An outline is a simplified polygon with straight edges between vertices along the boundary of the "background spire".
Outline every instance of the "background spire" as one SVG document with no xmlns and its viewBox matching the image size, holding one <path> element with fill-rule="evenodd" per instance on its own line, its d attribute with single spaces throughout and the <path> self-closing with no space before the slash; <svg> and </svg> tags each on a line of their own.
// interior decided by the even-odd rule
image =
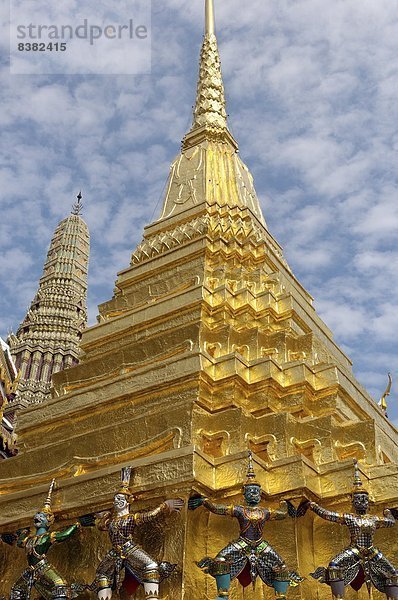
<svg viewBox="0 0 398 600">
<path fill-rule="evenodd" d="M 15 334 L 9 338 L 10 350 L 21 376 L 19 384 L 19 399 L 24 403 L 38 404 L 51 397 L 51 378 L 53 374 L 77 364 L 80 351 L 79 345 L 87 320 L 86 300 L 87 296 L 87 277 L 89 254 L 89 233 L 86 223 L 80 218 L 75 219 L 73 215 L 79 215 L 81 208 L 81 194 L 79 194 L 71 216 L 68 216 L 59 223 L 52 238 L 37 291 L 23 321 Z"/>
</svg>

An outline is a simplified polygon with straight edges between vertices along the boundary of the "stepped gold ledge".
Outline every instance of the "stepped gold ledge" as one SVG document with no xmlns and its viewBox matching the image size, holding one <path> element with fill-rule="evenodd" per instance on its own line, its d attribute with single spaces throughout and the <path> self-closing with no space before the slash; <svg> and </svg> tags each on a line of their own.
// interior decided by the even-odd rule
<svg viewBox="0 0 398 600">
<path fill-rule="evenodd" d="M 302 314 L 304 319 L 310 319 L 310 324 L 307 329 L 312 329 L 311 325 L 316 325 L 317 329 L 321 329 L 325 336 L 330 339 L 331 344 L 337 349 L 340 355 L 345 357 L 345 361 L 349 361 L 342 351 L 336 345 L 332 339 L 332 334 L 328 328 L 315 312 L 311 304 L 306 301 L 302 304 L 293 293 L 286 288 L 284 295 L 279 295 L 277 299 L 279 301 L 292 297 L 291 303 L 294 303 L 296 312 Z M 201 285 L 202 276 L 198 274 L 189 282 L 193 287 L 196 281 L 197 285 Z M 204 286 L 209 296 L 218 291 L 208 286 L 205 281 Z M 138 283 L 139 279 L 131 276 L 127 288 Z M 87 333 L 98 330 L 98 326 L 94 326 L 85 332 L 83 343 L 87 337 Z M 150 306 L 149 302 L 142 302 L 138 308 L 143 310 L 148 306 Z M 134 311 L 134 306 L 128 307 L 126 306 L 125 311 Z M 163 298 L 160 296 L 152 298 L 152 305 L 159 298 Z M 112 318 L 112 324 L 114 318 L 123 318 L 124 313 Z M 164 297 L 172 295 L 172 292 L 164 292 Z M 218 287 L 222 289 L 228 285 L 226 282 Z M 290 286 L 291 282 L 282 280 L 285 285 Z M 247 288 L 241 288 L 239 291 L 240 293 Z M 231 291 L 231 295 L 235 297 L 235 292 Z M 292 289 L 295 289 L 293 284 Z M 195 279 L 196 276 L 199 280 Z M 247 276 L 250 276 L 250 272 Z"/>
<path fill-rule="evenodd" d="M 189 149 L 205 142 L 215 142 L 227 144 L 236 152 L 239 150 L 238 143 L 227 128 L 220 129 L 220 128 L 203 125 L 192 130 L 183 138 L 182 145 L 183 150 L 189 150 Z"/>
<path fill-rule="evenodd" d="M 279 314 L 270 308 L 264 311 L 263 315 L 271 314 L 275 322 L 291 319 L 295 323 L 300 326 L 301 331 L 300 336 L 312 332 L 313 332 L 329 351 L 331 356 L 350 374 L 351 362 L 328 335 L 328 331 L 324 332 L 323 322 L 318 317 L 313 319 L 311 315 L 308 319 L 308 315 L 297 302 L 293 296 L 289 296 L 288 299 L 291 306 L 291 310 L 286 310 L 284 314 Z M 210 329 L 217 328 L 217 323 L 215 316 L 219 313 L 222 317 L 225 313 L 225 307 L 221 306 L 214 309 L 210 306 L 205 317 L 205 323 Z M 259 329 L 264 328 L 264 323 L 255 321 L 261 316 L 253 310 L 252 320 L 254 324 L 250 329 Z M 230 316 L 237 318 L 240 314 L 242 317 L 242 311 L 239 309 L 235 311 L 232 308 L 227 311 Z M 282 325 L 281 332 L 284 330 Z M 274 333 L 277 333 L 275 328 Z M 316 325 L 316 331 L 314 331 Z"/>
<path fill-rule="evenodd" d="M 308 365 L 299 361 L 283 367 L 271 359 L 260 359 L 248 362 L 237 352 L 216 359 L 205 352 L 200 360 L 195 353 L 194 357 L 188 355 L 170 358 L 171 374 L 177 366 L 173 363 L 178 362 L 178 369 L 182 368 L 181 360 L 190 362 L 191 367 L 182 371 L 185 377 L 189 371 L 192 377 L 202 369 L 209 373 L 215 382 L 218 377 L 221 381 L 234 376 L 238 376 L 249 385 L 266 383 L 267 379 L 271 378 L 278 382 L 286 388 L 290 386 L 298 385 L 304 381 L 310 382 L 313 389 L 321 389 L 339 384 L 345 392 L 347 405 L 352 404 L 351 397 L 355 398 L 364 413 L 385 425 L 384 429 L 389 432 L 391 439 L 396 435 L 396 428 L 385 419 L 378 408 L 359 385 L 354 385 L 344 372 L 332 365 L 323 365 L 313 369 Z M 25 413 L 27 422 L 31 425 L 35 412 L 39 421 L 45 412 L 45 418 L 56 417 L 68 412 L 73 414 L 73 410 L 79 410 L 84 406 L 86 410 L 91 404 L 100 401 L 104 402 L 112 394 L 113 382 L 119 387 L 122 381 L 126 382 L 125 388 L 127 393 L 129 382 L 132 376 L 139 379 L 145 377 L 145 373 L 155 366 L 151 362 L 146 368 L 137 369 L 134 373 L 122 366 L 120 378 L 114 378 L 114 372 L 108 375 L 106 385 L 101 389 L 101 393 L 91 399 L 89 394 L 94 394 L 100 381 L 95 377 L 87 386 L 81 386 L 81 382 L 77 383 L 77 388 L 74 394 L 62 396 L 50 402 L 48 406 L 43 406 L 41 410 L 33 408 Z M 163 378 L 168 369 L 166 365 L 158 365 Z M 22 415 L 21 426 L 23 431 L 25 417 Z"/>
<path fill-rule="evenodd" d="M 131 463 L 136 474 L 135 485 L 143 498 L 148 492 L 152 495 L 163 495 L 172 488 L 174 492 L 185 488 L 185 493 L 189 493 L 190 484 L 196 479 L 195 489 L 222 495 L 240 492 L 245 461 L 245 452 L 240 452 L 233 455 L 213 459 L 197 449 L 188 446 L 153 456 L 136 459 Z M 317 467 L 303 456 L 295 456 L 276 461 L 269 467 L 260 458 L 255 459 L 257 476 L 266 494 L 276 501 L 282 498 L 301 497 L 304 491 L 318 499 L 338 499 L 347 500 L 352 488 L 352 460 L 347 460 Z M 65 519 L 77 516 L 80 509 L 79 499 L 83 492 L 86 499 L 86 507 L 107 507 L 112 501 L 112 491 L 117 484 L 120 467 L 125 463 L 118 463 L 109 467 L 99 468 L 94 472 L 59 480 L 57 502 Z M 22 490 L 0 495 L 0 527 L 14 522 L 23 523 L 27 513 L 33 514 L 40 502 L 46 482 L 35 484 L 32 477 L 29 482 L 29 507 L 24 489 L 28 481 L 14 482 L 21 485 Z M 388 498 L 398 498 L 398 470 L 396 466 L 384 465 L 368 469 L 368 485 L 372 495 L 374 487 L 375 497 L 380 487 L 380 481 L 387 476 L 391 482 Z M 176 474 L 166 481 L 161 477 L 161 484 L 156 475 L 162 471 Z M 49 477 L 51 473 L 35 474 L 38 480 Z M 1 487 L 10 482 L 0 480 Z M 381 498 L 379 502 L 383 503 L 385 499 Z"/>
<path fill-rule="evenodd" d="M 309 481 L 314 487 L 318 486 L 315 466 L 301 456 L 293 456 L 277 461 L 272 466 L 268 466 L 256 456 L 256 477 L 265 493 L 269 496 L 274 497 L 276 501 L 283 497 L 292 497 L 292 492 L 307 490 Z M 246 452 L 239 452 L 226 457 L 212 458 L 202 452 L 196 448 L 194 458 L 194 472 L 197 491 L 221 495 L 225 498 L 225 493 L 234 494 L 241 492 L 245 461 Z M 314 489 L 313 493 L 318 494 Z"/>
<path fill-rule="evenodd" d="M 119 277 L 123 280 L 125 273 L 131 274 L 133 268 L 135 273 L 139 274 L 144 270 L 143 266 L 147 263 L 163 256 L 168 256 L 175 250 L 184 249 L 185 254 L 189 256 L 192 252 L 192 243 L 199 239 L 206 240 L 206 250 L 210 257 L 219 251 L 226 253 L 238 252 L 247 259 L 251 256 L 260 261 L 266 252 L 284 262 L 282 251 L 268 240 L 266 235 L 259 231 L 235 231 L 231 231 L 231 225 L 226 219 L 217 217 L 213 218 L 204 217 L 200 219 L 195 219 L 149 238 L 145 238 L 138 246 L 132 256 L 132 262 L 130 267 L 119 273 Z M 153 268 L 153 263 L 148 266 Z M 286 270 L 288 265 L 284 264 Z"/>
<path fill-rule="evenodd" d="M 191 445 L 159 454 L 135 459 L 131 463 L 135 474 L 133 492 L 137 490 L 140 498 L 159 496 L 163 498 L 168 494 L 175 494 L 177 490 L 185 491 L 184 496 L 186 496 L 193 479 L 193 449 Z M 85 498 L 86 506 L 104 509 L 112 504 L 114 490 L 120 479 L 120 470 L 125 462 L 117 462 L 106 468 L 99 468 L 93 472 L 63 479 L 57 479 L 57 496 L 55 508 L 55 512 L 68 519 L 81 515 L 81 497 Z M 12 523 L 19 523 L 30 524 L 32 516 L 41 504 L 43 495 L 43 490 L 48 489 L 48 479 L 52 472 L 37 473 L 30 479 L 28 496 L 25 490 L 28 480 L 20 481 L 21 490 L 16 490 L 10 493 L 0 495 L 0 527 L 4 532 L 6 527 Z M 158 475 L 162 472 L 168 474 L 167 480 L 161 480 Z M 9 480 L 0 480 L 0 485 L 9 483 Z M 44 479 L 46 484 L 40 483 Z"/>
<path fill-rule="evenodd" d="M 156 365 L 152 362 L 146 366 L 130 371 L 122 364 L 118 376 L 112 372 L 102 381 L 95 377 L 90 381 L 78 382 L 73 393 L 63 394 L 40 407 L 33 407 L 24 412 L 21 417 L 20 428 L 21 432 L 32 427 L 35 422 L 40 423 L 42 419 L 54 421 L 66 414 L 72 419 L 76 411 L 86 410 L 107 401 L 114 393 L 114 389 L 118 389 L 118 396 L 126 395 L 133 400 L 136 389 L 141 389 L 137 402 L 146 389 L 150 389 L 164 378 L 164 382 L 170 382 L 177 370 L 179 374 L 177 381 L 187 377 L 196 378 L 201 371 L 209 372 L 214 381 L 218 378 L 222 379 L 238 375 L 248 384 L 263 384 L 270 377 L 286 387 L 311 379 L 313 388 L 323 389 L 327 385 L 336 385 L 339 380 L 334 366 L 325 366 L 323 372 L 314 373 L 308 365 L 294 364 L 285 369 L 270 358 L 248 362 L 236 352 L 216 360 L 206 352 L 190 351 L 171 357 L 166 361 L 161 361 Z M 154 382 L 148 381 L 145 374 L 154 370 Z M 384 421 L 379 411 L 374 407 L 374 412 Z M 63 386 L 68 385 L 64 378 L 60 377 Z M 369 414 L 369 408 L 367 404 L 366 413 Z M 97 389 L 101 384 L 101 390 Z M 138 387 L 142 384 L 143 388 Z"/>
<path fill-rule="evenodd" d="M 129 424 L 118 409 L 114 415 L 115 423 L 114 428 L 109 423 L 106 428 L 98 414 L 91 414 L 92 421 L 98 428 L 98 432 L 108 437 L 104 442 L 99 452 L 97 462 L 92 447 L 94 437 L 89 428 L 87 420 L 82 422 L 82 430 L 86 432 L 80 434 L 71 428 L 70 439 L 62 438 L 63 431 L 47 444 L 43 444 L 42 448 L 35 448 L 26 451 L 29 465 L 16 461 L 15 465 L 19 467 L 20 477 L 24 476 L 23 485 L 32 478 L 34 473 L 43 473 L 49 475 L 59 469 L 58 478 L 62 479 L 69 476 L 77 477 L 83 474 L 93 472 L 105 466 L 111 466 L 122 461 L 128 462 L 142 456 L 158 455 L 173 448 L 181 448 L 190 444 L 190 429 L 188 416 L 189 408 L 186 397 L 169 412 L 167 418 L 163 418 L 159 411 L 155 411 L 149 416 L 138 414 L 130 407 L 126 406 L 126 411 L 135 427 L 140 427 L 139 431 L 133 432 L 125 431 Z M 0 473 L 3 478 L 9 475 L 8 467 L 1 468 Z M 39 455 L 39 451 L 44 451 L 52 455 L 44 457 Z M 167 410 L 167 402 L 163 401 L 162 406 L 163 410 Z M 185 413 L 184 417 L 178 420 L 178 413 Z M 79 448 L 80 455 L 76 455 L 75 447 Z M 123 441 L 124 446 L 121 448 L 118 440 Z M 161 427 L 157 427 L 158 422 L 162 422 Z"/>
<path fill-rule="evenodd" d="M 375 465 L 370 469 L 369 468 L 368 476 L 373 496 L 381 503 L 389 503 L 386 505 L 390 507 L 398 505 L 398 468 L 397 464 L 391 463 L 393 464 Z M 386 481 L 388 481 L 388 485 L 386 485 Z"/>
<path fill-rule="evenodd" d="M 272 465 L 268 465 L 259 458 L 255 456 L 256 477 L 265 493 L 276 500 L 283 498 L 301 498 L 304 492 L 317 499 L 349 502 L 352 490 L 352 459 L 337 461 L 318 466 L 302 456 L 290 456 L 274 462 Z M 201 492 L 217 494 L 225 498 L 225 493 L 239 493 L 241 488 L 244 477 L 245 452 L 239 452 L 226 457 L 212 458 L 195 447 L 194 462 L 194 472 L 196 483 L 196 489 Z M 392 485 L 388 493 L 388 498 L 398 498 L 398 469 L 396 465 L 380 465 L 362 470 L 364 485 L 369 491 L 372 497 L 378 498 L 378 493 L 383 485 L 383 479 L 391 477 Z M 384 490 L 384 498 L 377 499 L 378 503 L 384 503 L 386 494 Z"/>
<path fill-rule="evenodd" d="M 132 446 L 95 456 L 73 456 L 68 460 L 54 468 L 50 463 L 46 463 L 47 470 L 32 474 L 20 475 L 11 479 L 0 479 L 1 488 L 0 497 L 7 494 L 30 489 L 31 485 L 38 485 L 41 481 L 46 482 L 54 477 L 62 481 L 70 477 L 75 478 L 98 471 L 102 468 L 112 469 L 113 465 L 135 460 L 143 457 L 147 458 L 154 455 L 158 457 L 168 451 L 182 447 L 183 435 L 182 429 L 178 427 L 171 427 L 155 435 L 151 443 L 144 439 Z M 41 448 L 51 449 L 51 444 Z"/>
<path fill-rule="evenodd" d="M 381 419 L 381 421 L 385 421 L 385 419 Z M 379 415 L 380 417 L 382 416 L 380 415 Z M 207 360 L 208 360 L 208 359 L 207 358 Z M 180 370 L 179 371 L 180 373 Z M 115 406 L 115 408 L 116 408 L 116 407 Z M 79 423 L 79 425 L 80 425 L 80 424 Z M 14 464 L 15 464 L 15 463 L 14 462 Z"/>
<path fill-rule="evenodd" d="M 266 243 L 279 258 L 283 258 L 283 252 L 281 247 L 258 219 L 246 208 L 238 207 L 220 206 L 214 204 L 206 206 L 206 210 L 187 211 L 185 218 L 181 218 L 181 214 L 177 217 L 171 217 L 166 220 L 155 223 L 149 226 L 142 243 L 153 244 L 162 240 L 167 240 L 167 236 L 174 236 L 184 231 L 189 232 L 196 237 L 206 235 L 209 239 L 223 236 L 229 230 L 237 229 L 235 241 L 240 242 L 240 238 L 251 240 L 256 237 L 256 245 Z M 180 240 L 179 245 L 183 246 L 187 243 L 188 238 Z M 137 266 L 141 263 L 134 260 L 135 250 L 132 264 Z M 161 254 L 167 251 L 166 249 L 159 249 L 158 253 Z M 149 256 L 143 260 L 151 260 L 152 256 Z M 121 272 L 129 271 L 131 267 Z M 246 228 L 240 232 L 239 228 Z"/>
<path fill-rule="evenodd" d="M 109 400 L 121 397 L 128 397 L 130 402 L 141 403 L 144 392 L 171 384 L 180 385 L 189 378 L 195 378 L 200 370 L 199 354 L 191 352 L 179 355 L 176 359 L 159 363 L 155 369 L 153 364 L 136 370 L 133 375 L 129 373 L 122 373 L 117 377 L 111 377 L 107 380 L 98 382 L 94 381 L 89 385 L 80 387 L 76 386 L 74 390 L 69 393 L 65 393 L 47 403 L 41 412 L 33 408 L 23 412 L 20 428 L 21 434 L 25 425 L 29 428 L 29 418 L 38 423 L 44 418 L 52 421 L 56 418 L 67 415 L 71 419 L 75 412 L 86 410 L 90 406 L 94 407 L 98 404 L 109 402 Z M 153 377 L 149 378 L 148 373 L 152 373 Z"/>
<path fill-rule="evenodd" d="M 148 329 L 152 327 L 160 326 L 163 320 L 172 321 L 175 316 L 179 317 L 183 314 L 188 316 L 188 322 L 192 322 L 198 318 L 198 313 L 203 297 L 202 285 L 196 284 L 189 289 L 181 291 L 163 298 L 157 299 L 152 303 L 147 303 L 143 304 L 137 308 L 133 307 L 126 310 L 126 312 L 113 318 L 109 321 L 105 321 L 86 330 L 84 334 L 82 345 L 83 350 L 87 352 L 87 349 L 97 342 L 102 346 L 106 346 L 110 340 L 114 341 L 117 340 L 119 335 L 124 335 L 129 331 L 135 331 L 144 326 Z"/>
<path fill-rule="evenodd" d="M 314 391 L 335 388 L 341 389 L 345 394 L 345 403 L 354 411 L 356 416 L 368 419 L 374 419 L 391 440 L 395 439 L 395 446 L 397 446 L 397 430 L 393 424 L 385 418 L 382 412 L 376 404 L 369 396 L 364 389 L 358 385 L 354 385 L 344 372 L 337 365 L 324 365 L 315 370 L 311 366 L 300 361 L 290 365 L 280 365 L 271 358 L 248 361 L 237 352 L 216 358 L 204 353 L 203 367 L 206 373 L 215 381 L 221 382 L 226 379 L 236 376 L 240 377 L 244 383 L 253 385 L 267 383 L 270 378 L 278 383 L 281 387 L 287 389 L 292 386 L 301 385 L 305 382 L 309 384 Z M 353 413 L 350 418 L 355 418 Z"/>
<path fill-rule="evenodd" d="M 167 253 L 155 256 L 151 260 L 139 264 L 119 273 L 116 285 L 116 300 L 121 292 L 127 293 L 131 287 L 137 283 L 142 283 L 147 279 L 154 277 L 155 281 L 160 281 L 159 276 L 169 272 L 174 268 L 178 274 L 178 268 L 186 269 L 187 262 L 192 263 L 192 276 L 198 276 L 203 277 L 205 263 L 206 241 L 204 238 L 197 238 L 187 243 L 190 251 L 188 253 L 186 247 L 177 247 L 170 252 L 170 257 Z M 154 274 L 158 275 L 155 280 Z"/>
<path fill-rule="evenodd" d="M 234 241 L 243 248 L 243 241 L 252 243 L 269 250 L 283 264 L 285 269 L 293 276 L 291 272 L 283 258 L 283 250 L 273 237 L 255 217 L 249 213 L 248 209 L 235 209 L 239 214 L 234 216 L 232 209 L 226 212 L 224 206 L 224 214 L 207 215 L 202 212 L 192 215 L 190 219 L 181 220 L 176 218 L 174 223 L 170 223 L 170 226 L 162 227 L 151 235 L 145 234 L 142 242 L 133 253 L 131 266 L 119 273 L 130 272 L 132 267 L 137 267 L 143 262 L 149 261 L 179 246 L 185 247 L 193 239 L 204 236 L 213 243 L 224 236 L 229 229 L 237 226 L 235 217 L 238 217 L 242 226 L 246 227 L 247 231 L 240 232 L 237 230 L 234 234 Z M 151 254 L 140 260 L 136 258 L 137 251 L 145 244 L 149 247 L 163 244 L 164 248 L 153 249 Z M 165 241 L 174 239 L 173 246 L 168 249 Z M 308 298 L 312 298 L 304 289 L 298 281 L 298 286 Z M 227 233 L 231 238 L 231 232 Z M 153 227 L 157 224 L 149 226 Z"/>
<path fill-rule="evenodd" d="M 69 427 L 69 439 L 65 430 L 56 431 L 50 442 L 34 447 L 31 432 L 26 432 L 26 458 L 24 462 L 15 461 L 14 466 L 19 467 L 19 476 L 29 480 L 29 474 L 38 473 L 48 473 L 59 468 L 59 478 L 91 472 L 105 465 L 111 465 L 123 461 L 127 462 L 143 455 L 158 455 L 171 448 L 183 447 L 190 444 L 191 432 L 189 417 L 190 407 L 186 392 L 180 401 L 176 401 L 172 409 L 167 408 L 169 403 L 164 399 L 159 404 L 160 408 L 151 411 L 147 414 L 134 410 L 134 407 L 128 406 L 125 412 L 129 420 L 117 408 L 112 414 L 114 421 L 104 424 L 104 418 L 109 414 L 94 413 L 87 415 L 85 420 L 81 420 L 81 430 L 77 432 L 76 427 Z M 97 461 L 93 450 L 93 442 L 95 438 L 89 424 L 90 419 L 104 438 L 103 444 L 99 450 Z M 5 478 L 11 474 L 10 467 L 1 467 L 0 472 L 1 477 Z M 130 431 L 131 423 L 140 430 Z M 43 462 L 43 451 L 49 454 Z M 78 457 L 75 448 L 80 448 Z M 48 429 L 42 432 L 48 435 Z M 168 410 L 167 417 L 163 416 Z"/>
<path fill-rule="evenodd" d="M 383 438 L 385 451 L 389 444 L 383 432 L 371 421 L 359 421 L 347 423 L 343 426 L 335 420 L 335 414 L 322 414 L 297 418 L 295 411 L 299 407 L 278 405 L 275 399 L 269 398 L 268 405 L 275 411 L 264 414 L 265 406 L 258 394 L 258 406 L 261 414 L 249 413 L 256 406 L 251 398 L 241 408 L 235 407 L 226 408 L 222 414 L 223 431 L 217 431 L 220 421 L 219 411 L 213 414 L 200 411 L 194 413 L 193 420 L 195 433 L 194 438 L 195 445 L 212 458 L 234 454 L 243 447 L 249 446 L 264 463 L 271 467 L 288 456 L 302 456 L 312 465 L 331 464 L 338 460 L 342 461 L 359 457 L 363 464 L 374 465 L 383 461 L 380 451 L 379 441 Z M 397 447 L 390 445 L 391 457 L 397 457 Z M 293 413 L 282 412 L 283 408 Z M 202 406 L 206 411 L 206 402 Z"/>
<path fill-rule="evenodd" d="M 152 274 L 157 273 L 171 269 L 172 267 L 177 268 L 180 263 L 186 264 L 188 258 L 192 260 L 198 259 L 203 251 L 207 250 L 208 239 L 205 236 L 200 239 L 195 239 L 185 242 L 185 246 L 178 246 L 173 248 L 162 254 L 156 255 L 141 263 L 132 266 L 118 274 L 117 287 L 117 296 L 121 291 L 127 292 L 129 288 L 146 277 L 150 277 Z M 272 254 L 272 260 L 269 266 L 271 271 L 277 272 L 281 272 L 281 276 L 303 300 L 305 305 L 311 306 L 311 312 L 315 313 L 312 304 L 312 298 L 293 276 L 280 259 L 265 243 L 264 249 Z M 201 273 L 197 273 L 197 276 L 201 277 Z"/>
<path fill-rule="evenodd" d="M 105 344 L 107 336 L 105 332 L 108 330 L 110 335 L 115 335 L 115 331 L 123 331 L 125 319 L 130 319 L 137 324 L 141 318 L 151 320 L 157 318 L 162 311 L 164 313 L 170 310 L 170 303 L 174 303 L 174 298 L 171 294 L 167 297 L 161 299 L 151 304 L 143 304 L 137 309 L 131 308 L 121 315 L 113 318 L 107 323 L 102 323 L 86 331 L 84 335 L 82 347 L 85 351 L 96 338 L 101 338 L 101 344 Z M 278 305 L 282 302 L 288 302 L 294 314 L 299 316 L 301 322 L 305 323 L 304 332 L 316 331 L 316 334 L 329 350 L 336 359 L 349 369 L 351 365 L 351 361 L 340 349 L 332 338 L 331 332 L 318 316 L 311 306 L 309 308 L 307 303 L 301 304 L 299 300 L 289 292 L 286 296 L 278 299 Z M 189 302 L 189 295 L 196 294 L 199 299 L 201 286 L 199 283 L 196 287 L 188 291 L 186 289 L 174 297 L 187 298 L 186 302 Z M 204 288 L 208 294 L 204 297 L 213 298 L 217 294 L 217 290 L 212 290 L 205 284 Z M 236 293 L 230 291 L 231 297 L 236 298 Z M 224 290 L 224 285 L 219 287 Z"/>
<path fill-rule="evenodd" d="M 248 290 L 240 290 L 236 292 L 232 292 L 223 286 L 216 291 L 209 290 L 206 286 L 197 285 L 174 295 L 169 294 L 152 304 L 144 304 L 136 309 L 130 309 L 123 314 L 86 332 L 83 346 L 85 350 L 100 337 L 102 346 L 106 347 L 110 341 L 114 341 L 127 330 L 131 332 L 138 332 L 143 322 L 153 337 L 157 333 L 164 336 L 167 329 L 194 322 L 198 315 L 195 316 L 195 312 L 200 310 L 199 304 L 203 299 L 203 308 L 206 308 L 207 318 L 210 327 L 214 327 L 216 315 L 219 313 L 221 317 L 226 309 L 232 317 L 248 311 L 252 312 L 253 324 L 250 328 L 254 330 L 264 326 L 260 320 L 268 314 L 272 316 L 274 321 L 293 319 L 300 327 L 301 335 L 311 332 L 311 328 L 296 317 L 298 311 L 293 297 L 289 295 L 273 301 L 274 307 L 267 306 L 268 302 L 257 308 L 251 302 L 244 303 L 240 300 L 239 296 L 255 300 L 257 304 L 263 299 L 273 297 L 269 290 L 255 296 Z M 183 321 L 183 315 L 187 315 L 187 320 Z M 176 316 L 176 306 L 180 307 Z M 280 306 L 283 312 L 276 311 Z M 347 358 L 346 365 L 351 366 Z M 70 375 L 76 374 L 75 369 Z M 169 327 L 164 327 L 167 321 Z M 229 296 L 230 302 L 226 301 Z M 109 332 L 108 337 L 105 332 Z"/>
<path fill-rule="evenodd" d="M 350 398 L 354 397 L 368 418 L 374 418 L 388 434 L 392 440 L 396 434 L 396 428 L 385 419 L 374 403 L 367 397 L 362 395 L 364 391 L 358 386 L 354 386 L 350 379 L 332 365 L 324 366 L 313 373 L 309 366 L 300 363 L 291 365 L 284 369 L 275 362 L 271 360 L 248 362 L 242 357 L 234 354 L 216 360 L 204 352 L 201 367 L 197 361 L 192 365 L 190 373 L 193 378 L 200 368 L 207 370 L 214 369 L 210 373 L 213 378 L 217 377 L 216 365 L 218 365 L 218 373 L 221 380 L 237 375 L 248 384 L 265 384 L 268 377 L 277 380 L 281 377 L 280 383 L 287 387 L 299 384 L 303 381 L 312 381 L 311 387 L 321 389 L 338 384 L 345 390 L 346 397 L 345 401 L 347 406 L 351 404 L 355 405 Z M 29 430 L 35 412 L 39 421 L 42 417 L 42 411 L 47 408 L 45 418 L 50 418 L 50 414 L 56 417 L 77 409 L 81 409 L 82 405 L 80 399 L 83 391 L 79 390 L 74 395 L 65 396 L 51 402 L 48 408 L 43 406 L 41 410 L 37 409 L 30 409 L 25 413 Z M 110 390 L 106 393 L 102 389 L 100 395 L 95 395 L 98 381 L 94 380 L 91 386 L 84 390 L 83 400 L 85 409 L 99 400 L 103 402 L 112 394 L 112 381 L 107 386 Z M 131 377 L 131 373 L 120 378 L 126 381 L 126 394 Z M 254 373 L 259 369 L 259 375 L 246 376 L 247 371 Z M 232 367 L 219 366 L 223 363 L 230 363 Z M 137 377 L 142 376 L 142 371 L 138 371 Z M 120 386 L 120 380 L 115 380 L 116 385 Z M 21 424 L 22 430 L 24 426 L 24 415 Z M 176 360 L 171 357 L 171 364 Z M 164 371 L 161 366 L 162 376 L 164 376 Z M 272 366 L 274 370 L 266 371 Z M 89 392 L 93 396 L 90 401 Z M 184 369 L 185 377 L 188 373 Z M 321 375 L 321 379 L 317 379 Z"/>
</svg>

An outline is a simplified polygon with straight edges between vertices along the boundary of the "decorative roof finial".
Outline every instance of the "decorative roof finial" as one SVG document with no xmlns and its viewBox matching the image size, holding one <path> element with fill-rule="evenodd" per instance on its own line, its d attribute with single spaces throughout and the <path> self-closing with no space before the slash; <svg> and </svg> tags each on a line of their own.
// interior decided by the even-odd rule
<svg viewBox="0 0 398 600">
<path fill-rule="evenodd" d="M 208 34 L 215 34 L 215 27 L 214 6 L 214 0 L 206 0 L 206 18 L 205 33 Z"/>
<path fill-rule="evenodd" d="M 227 119 L 226 106 L 219 54 L 215 32 L 214 4 L 212 0 L 206 0 L 206 13 L 205 32 L 200 59 L 199 77 L 192 129 L 203 127 L 215 128 L 219 130 L 227 130 Z"/>
<path fill-rule="evenodd" d="M 81 201 L 82 199 L 82 194 L 80 190 L 79 193 L 77 196 L 77 202 L 74 204 L 73 205 L 71 214 L 78 216 L 80 216 L 82 211 L 83 205 Z"/>
<path fill-rule="evenodd" d="M 386 417 L 387 415 L 387 408 L 388 410 L 387 397 L 390 395 L 392 386 L 392 378 L 391 373 L 388 373 L 388 377 L 389 381 L 386 389 L 384 393 L 379 402 L 379 405 L 382 409 L 385 415 Z"/>
</svg>

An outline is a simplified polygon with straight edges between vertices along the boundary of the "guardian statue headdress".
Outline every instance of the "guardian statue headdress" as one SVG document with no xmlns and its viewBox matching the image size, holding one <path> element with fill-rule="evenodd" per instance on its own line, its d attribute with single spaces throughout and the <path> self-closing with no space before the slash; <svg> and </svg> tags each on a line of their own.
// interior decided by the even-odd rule
<svg viewBox="0 0 398 600">
<path fill-rule="evenodd" d="M 132 497 L 132 493 L 130 487 L 130 481 L 132 469 L 131 466 L 127 466 L 129 467 L 123 467 L 121 471 L 121 485 L 119 489 L 117 490 L 116 494 L 122 494 L 128 497 Z"/>
<path fill-rule="evenodd" d="M 248 467 L 247 472 L 246 481 L 243 486 L 244 489 L 247 486 L 254 485 L 260 487 L 261 487 L 261 484 L 256 480 L 255 471 L 254 473 L 253 457 L 252 452 L 250 449 L 248 452 Z"/>
<path fill-rule="evenodd" d="M 359 468 L 357 459 L 353 459 L 354 465 L 354 472 L 353 487 L 352 494 L 358 493 L 367 494 L 368 496 L 368 491 L 363 487 L 363 483 L 360 476 Z"/>
<path fill-rule="evenodd" d="M 46 514 L 49 524 L 52 524 L 55 518 L 52 509 L 51 505 L 52 501 L 52 493 L 54 489 L 55 485 L 55 477 L 51 482 L 47 496 L 43 506 L 40 512 Z"/>
</svg>

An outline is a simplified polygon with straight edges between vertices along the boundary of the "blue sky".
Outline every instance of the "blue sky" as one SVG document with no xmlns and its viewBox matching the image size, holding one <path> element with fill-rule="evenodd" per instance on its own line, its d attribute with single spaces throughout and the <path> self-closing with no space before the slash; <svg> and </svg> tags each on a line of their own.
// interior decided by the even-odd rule
<svg viewBox="0 0 398 600">
<path fill-rule="evenodd" d="M 398 140 L 398 0 L 247 0 L 243 11 L 241 0 L 216 1 L 218 34 L 231 128 L 239 142 L 242 157 L 251 170 L 269 229 L 285 249 L 285 255 L 296 276 L 315 299 L 315 308 L 335 334 L 335 339 L 353 360 L 356 376 L 377 399 L 386 387 L 388 369 L 398 378 L 398 236 L 397 160 Z M 141 239 L 143 227 L 159 216 L 162 191 L 181 139 L 190 126 L 202 32 L 204 0 L 152 0 L 152 74 L 137 76 L 11 76 L 2 35 L 0 124 L 1 128 L 0 332 L 3 336 L 20 323 L 37 287 L 50 238 L 59 220 L 67 214 L 80 187 L 84 196 L 84 217 L 90 228 L 92 244 L 88 303 L 91 323 L 95 321 L 96 305 L 111 298 L 117 272 L 129 264 L 131 253 Z M 398 420 L 398 383 L 391 394 L 390 418 Z M 8 16 L 3 2 L 2 25 L 6 29 Z"/>
</svg>

